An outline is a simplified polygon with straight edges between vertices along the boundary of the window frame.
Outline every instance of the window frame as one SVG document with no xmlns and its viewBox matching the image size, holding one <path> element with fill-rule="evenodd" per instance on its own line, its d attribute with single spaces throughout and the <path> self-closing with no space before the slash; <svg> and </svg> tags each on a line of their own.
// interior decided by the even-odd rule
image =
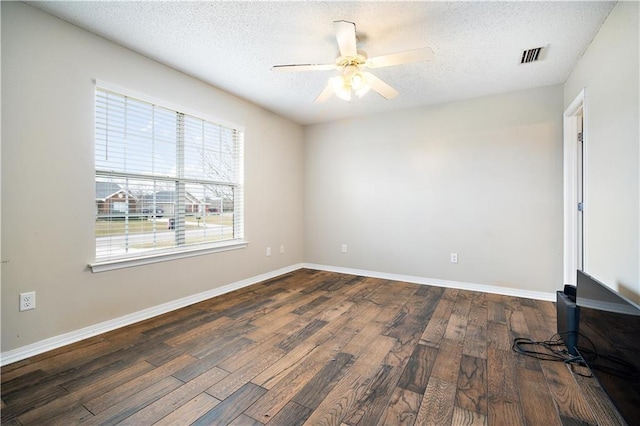
<svg viewBox="0 0 640 426">
<path fill-rule="evenodd" d="M 233 238 L 220 241 L 180 245 L 167 248 L 156 248 L 136 254 L 115 255 L 98 258 L 98 249 L 96 239 L 96 226 L 94 221 L 94 243 L 93 262 L 88 265 L 93 273 L 131 267 L 208 254 L 224 251 L 240 249 L 247 247 L 249 243 L 244 238 L 244 127 L 216 117 L 124 88 L 104 81 L 94 80 L 94 113 L 97 112 L 96 98 L 99 90 L 110 92 L 156 106 L 174 112 L 179 116 L 192 118 L 230 129 L 237 132 L 236 159 L 235 179 L 233 183 L 225 182 L 220 182 L 216 184 L 233 188 L 234 198 Z M 186 177 L 170 177 L 159 173 L 141 176 L 150 181 L 158 180 L 179 182 L 183 185 L 187 182 L 198 183 L 198 179 L 194 179 Z M 111 171 L 99 170 L 98 165 L 94 162 L 94 182 L 98 182 L 99 176 L 105 176 L 110 174 L 113 178 L 121 178 L 136 175 L 125 171 Z M 93 145 L 95 150 L 98 137 L 94 136 Z M 94 116 L 94 132 L 97 124 L 97 117 Z"/>
</svg>

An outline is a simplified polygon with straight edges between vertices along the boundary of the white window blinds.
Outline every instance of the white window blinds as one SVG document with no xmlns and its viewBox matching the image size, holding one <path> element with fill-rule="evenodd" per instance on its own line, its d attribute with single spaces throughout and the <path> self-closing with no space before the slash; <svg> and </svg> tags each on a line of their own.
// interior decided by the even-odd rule
<svg viewBox="0 0 640 426">
<path fill-rule="evenodd" d="M 152 255 L 156 253 L 178 252 L 216 246 L 243 238 L 242 185 L 242 162 L 243 134 L 240 130 L 106 89 L 96 87 L 95 141 L 96 225 L 96 262 Z"/>
</svg>

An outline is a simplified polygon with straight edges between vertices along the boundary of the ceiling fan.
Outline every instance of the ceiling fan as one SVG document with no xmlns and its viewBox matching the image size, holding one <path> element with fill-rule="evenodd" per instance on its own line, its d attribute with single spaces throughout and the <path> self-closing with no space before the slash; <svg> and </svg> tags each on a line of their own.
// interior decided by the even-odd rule
<svg viewBox="0 0 640 426">
<path fill-rule="evenodd" d="M 430 60 L 434 55 L 433 50 L 428 47 L 405 51 L 369 58 L 365 52 L 356 50 L 356 34 L 355 23 L 346 20 L 334 21 L 335 32 L 340 54 L 333 64 L 309 64 L 275 65 L 271 70 L 287 72 L 328 70 L 338 70 L 340 75 L 330 78 L 327 85 L 314 102 L 319 103 L 325 101 L 334 94 L 340 98 L 350 102 L 353 91 L 360 98 L 371 89 L 386 99 L 391 99 L 397 96 L 398 92 L 392 87 L 371 73 L 363 70 L 367 68 L 377 68 Z"/>
</svg>

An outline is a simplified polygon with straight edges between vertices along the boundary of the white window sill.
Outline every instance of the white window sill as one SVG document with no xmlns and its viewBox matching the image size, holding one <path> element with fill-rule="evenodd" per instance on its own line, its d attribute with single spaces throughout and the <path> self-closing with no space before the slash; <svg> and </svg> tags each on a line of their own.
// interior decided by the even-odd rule
<svg viewBox="0 0 640 426">
<path fill-rule="evenodd" d="M 114 270 L 150 264 L 191 257 L 220 252 L 246 248 L 250 242 L 243 240 L 235 240 L 227 242 L 195 247 L 188 250 L 177 252 L 154 253 L 141 256 L 109 260 L 96 262 L 88 265 L 91 269 L 93 273 L 97 273 Z"/>
</svg>

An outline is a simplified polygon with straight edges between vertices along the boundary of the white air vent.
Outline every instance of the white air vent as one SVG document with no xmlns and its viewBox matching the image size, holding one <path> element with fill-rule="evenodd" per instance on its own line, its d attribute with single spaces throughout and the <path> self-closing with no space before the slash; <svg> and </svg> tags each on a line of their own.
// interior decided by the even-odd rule
<svg viewBox="0 0 640 426">
<path fill-rule="evenodd" d="M 536 61 L 539 59 L 539 55 L 542 49 L 542 47 L 537 47 L 539 48 L 535 48 L 523 51 L 522 57 L 521 60 L 521 64 L 526 63 L 528 63 Z"/>
</svg>

